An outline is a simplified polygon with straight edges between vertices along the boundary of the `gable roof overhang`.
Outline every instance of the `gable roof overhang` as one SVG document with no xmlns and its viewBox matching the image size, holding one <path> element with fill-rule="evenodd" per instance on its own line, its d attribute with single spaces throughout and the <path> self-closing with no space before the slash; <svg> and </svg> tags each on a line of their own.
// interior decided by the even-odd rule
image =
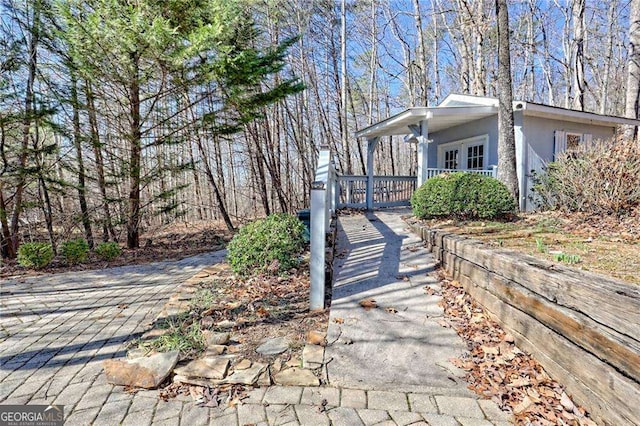
<svg viewBox="0 0 640 426">
<path fill-rule="evenodd" d="M 613 127 L 623 125 L 640 126 L 640 120 L 614 116 L 603 115 L 595 113 L 586 112 L 551 106 L 529 102 L 514 101 L 514 111 L 522 111 L 524 116 L 530 116 L 577 123 L 584 124 L 589 124 Z"/>
<path fill-rule="evenodd" d="M 412 126 L 418 125 L 422 121 L 427 120 L 429 132 L 435 132 L 476 120 L 497 114 L 498 110 L 496 106 L 468 106 L 442 107 L 413 107 L 370 126 L 356 132 L 356 137 L 370 139 L 381 136 L 402 135 L 412 134 Z"/>
<path fill-rule="evenodd" d="M 427 120 L 429 133 L 435 132 L 484 118 L 498 113 L 498 100 L 494 98 L 470 95 L 450 94 L 437 107 L 412 107 L 370 126 L 356 132 L 356 137 L 370 139 L 382 136 L 401 135 L 409 135 L 413 136 L 411 127 L 418 125 L 422 120 Z M 529 102 L 513 101 L 513 111 L 522 111 L 524 116 L 538 117 L 562 121 L 613 127 L 621 125 L 640 126 L 640 120 L 626 118 L 579 111 Z"/>
</svg>

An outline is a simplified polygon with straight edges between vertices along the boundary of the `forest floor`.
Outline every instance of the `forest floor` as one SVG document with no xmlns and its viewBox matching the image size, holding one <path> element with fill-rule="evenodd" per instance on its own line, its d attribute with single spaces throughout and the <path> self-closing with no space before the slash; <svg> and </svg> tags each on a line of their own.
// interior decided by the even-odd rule
<svg viewBox="0 0 640 426">
<path fill-rule="evenodd" d="M 222 223 L 206 221 L 195 223 L 174 223 L 162 226 L 144 233 L 141 239 L 141 247 L 135 250 L 123 249 L 122 254 L 117 258 L 107 262 L 91 254 L 86 262 L 78 265 L 67 265 L 60 256 L 55 257 L 51 264 L 41 270 L 33 270 L 20 267 L 15 260 L 0 262 L 0 278 L 36 276 L 71 271 L 79 271 L 101 269 L 113 267 L 162 261 L 178 260 L 190 256 L 222 249 L 233 236 Z M 74 235 L 73 238 L 79 238 L 83 235 Z"/>
<path fill-rule="evenodd" d="M 566 214 L 558 212 L 528 213 L 519 215 L 511 221 L 496 222 L 492 221 L 428 220 L 424 222 L 430 227 L 450 231 L 483 241 L 491 246 L 504 248 L 531 255 L 535 257 L 581 269 L 614 277 L 629 283 L 640 285 L 640 208 L 633 213 L 623 218 L 608 216 L 591 216 L 583 214 Z"/>
</svg>

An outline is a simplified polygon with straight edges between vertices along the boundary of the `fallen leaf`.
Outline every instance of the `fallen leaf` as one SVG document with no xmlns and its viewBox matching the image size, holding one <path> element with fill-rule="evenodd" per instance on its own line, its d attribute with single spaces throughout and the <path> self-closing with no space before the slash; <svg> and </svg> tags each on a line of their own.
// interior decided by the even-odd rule
<svg viewBox="0 0 640 426">
<path fill-rule="evenodd" d="M 522 413 L 526 411 L 532 406 L 534 405 L 533 401 L 527 396 L 525 396 L 523 400 L 513 408 L 513 412 L 517 415 Z"/>
<path fill-rule="evenodd" d="M 396 279 L 404 281 L 409 281 L 409 277 L 406 275 L 398 275 L 397 274 Z"/>
<path fill-rule="evenodd" d="M 377 308 L 377 304 L 375 300 L 371 298 L 367 298 L 369 299 L 364 299 L 359 302 L 360 306 L 361 306 L 366 310 Z"/>
<path fill-rule="evenodd" d="M 334 318 L 334 322 L 337 324 L 342 324 L 344 323 L 344 319 L 339 317 L 335 317 L 337 318 Z"/>
<path fill-rule="evenodd" d="M 386 312 L 394 314 L 398 312 L 394 307 L 386 307 L 385 310 Z"/>
</svg>

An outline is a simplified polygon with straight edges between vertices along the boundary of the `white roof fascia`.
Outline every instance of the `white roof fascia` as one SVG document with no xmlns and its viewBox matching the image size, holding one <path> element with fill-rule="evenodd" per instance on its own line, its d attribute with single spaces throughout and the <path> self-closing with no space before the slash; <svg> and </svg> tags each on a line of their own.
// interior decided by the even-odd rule
<svg viewBox="0 0 640 426">
<path fill-rule="evenodd" d="M 454 103 L 459 103 L 467 104 L 470 106 L 474 105 L 489 106 L 498 106 L 498 101 L 496 98 L 480 96 L 459 94 L 449 94 L 437 107 L 446 107 Z"/>
<path fill-rule="evenodd" d="M 514 111 L 523 110 L 523 115 L 581 123 L 610 126 L 625 125 L 640 126 L 640 120 L 614 116 L 607 116 L 589 112 L 585 112 L 550 106 L 532 103 L 518 101 L 514 101 Z"/>
<path fill-rule="evenodd" d="M 368 138 L 389 135 L 384 133 L 385 128 L 391 128 L 404 122 L 408 124 L 414 124 L 429 117 L 429 108 L 425 107 L 414 107 L 406 110 L 356 132 L 356 138 L 362 138 L 360 137 Z M 399 134 L 405 134 L 407 131 L 403 131 Z"/>
<path fill-rule="evenodd" d="M 406 135 L 410 124 L 416 124 L 423 120 L 428 120 L 449 115 L 450 116 L 466 116 L 472 114 L 490 115 L 497 114 L 498 109 L 497 106 L 470 105 L 468 106 L 446 107 L 420 107 L 408 109 L 394 116 L 388 118 L 380 122 L 356 132 L 355 136 L 358 138 L 368 138 L 392 135 Z M 477 119 L 476 117 L 469 122 Z"/>
</svg>

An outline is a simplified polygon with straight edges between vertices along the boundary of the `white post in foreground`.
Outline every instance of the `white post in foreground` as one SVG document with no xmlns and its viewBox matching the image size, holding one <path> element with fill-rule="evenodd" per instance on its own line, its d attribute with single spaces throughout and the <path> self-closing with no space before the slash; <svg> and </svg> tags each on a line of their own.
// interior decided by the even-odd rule
<svg viewBox="0 0 640 426">
<path fill-rule="evenodd" d="M 328 211 L 325 181 L 314 181 L 311 186 L 310 209 L 310 277 L 311 281 L 310 298 L 310 310 L 324 309 L 325 289 L 325 251 L 326 229 Z"/>
</svg>

